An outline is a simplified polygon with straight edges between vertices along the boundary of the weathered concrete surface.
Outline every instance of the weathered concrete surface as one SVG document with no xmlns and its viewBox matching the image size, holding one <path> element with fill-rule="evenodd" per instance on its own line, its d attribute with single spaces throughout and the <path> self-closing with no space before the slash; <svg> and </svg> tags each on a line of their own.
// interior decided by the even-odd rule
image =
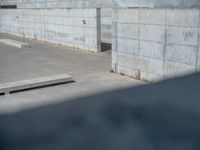
<svg viewBox="0 0 200 150">
<path fill-rule="evenodd" d="M 63 75 L 57 75 L 53 76 L 43 77 L 32 79 L 20 81 L 5 83 L 0 84 L 0 94 L 6 94 L 6 95 L 11 93 L 12 92 L 20 91 L 25 90 L 36 88 L 55 85 L 66 83 L 65 84 L 73 81 L 73 77 L 65 74 L 61 74 Z"/>
<path fill-rule="evenodd" d="M 106 43 L 112 44 L 112 9 L 110 8 L 102 8 L 101 11 L 101 42 Z"/>
<path fill-rule="evenodd" d="M 132 79 L 112 73 L 110 73 L 111 65 L 111 55 L 110 51 L 104 52 L 99 54 L 95 54 L 86 52 L 79 50 L 75 50 L 68 47 L 62 47 L 46 43 L 39 42 L 35 40 L 29 40 L 4 34 L 0 34 L 0 38 L 7 38 L 24 42 L 29 43 L 33 46 L 27 49 L 28 48 L 19 49 L 1 44 L 0 45 L 0 83 L 11 82 L 42 77 L 45 76 L 61 74 L 70 74 L 76 82 L 71 84 L 62 85 L 45 88 L 37 89 L 30 91 L 25 91 L 11 95 L 7 96 L 0 96 L 0 113 L 8 113 L 22 110 L 52 103 L 57 103 L 63 100 L 68 100 L 77 97 L 85 95 L 93 94 L 99 92 L 111 90 L 125 87 L 130 86 L 135 86 L 139 84 L 144 84 L 143 82 Z"/>
<path fill-rule="evenodd" d="M 200 0 L 61 0 L 57 1 L 53 0 L 32 0 L 30 4 L 30 1 L 28 0 L 18 0 L 18 7 L 21 8 L 98 8 L 102 7 L 107 8 L 112 8 L 131 7 L 144 7 L 159 8 L 164 7 L 164 8 L 168 7 L 172 8 L 177 7 L 183 7 L 181 8 L 190 7 L 199 7 L 200 5 Z"/>
<path fill-rule="evenodd" d="M 1 0 L 0 3 L 0 5 L 16 5 L 18 1 L 19 0 Z"/>
<path fill-rule="evenodd" d="M 19 48 L 28 48 L 32 46 L 30 44 L 21 42 L 8 39 L 0 39 L 0 43 L 7 44 L 5 45 L 13 46 Z"/>
<path fill-rule="evenodd" d="M 130 9 L 116 9 L 113 13 L 113 55 L 112 60 L 113 64 L 113 68 L 116 72 L 130 76 L 135 78 L 144 80 L 149 81 L 154 81 L 160 79 L 164 79 L 185 74 L 199 71 L 199 42 L 200 40 L 199 35 L 200 23 L 199 17 L 200 13 L 199 9 L 193 8 L 189 8 L 181 9 L 177 8 L 171 9 L 165 9 L 134 8 Z"/>
<path fill-rule="evenodd" d="M 16 114 L 0 116 L 0 146 L 1 150 L 56 150 L 54 149 L 64 150 L 68 149 L 73 150 L 144 150 L 200 150 L 200 102 L 200 73 L 194 75 L 150 85 L 134 88 L 129 88 L 87 97 L 76 99 L 72 101 L 30 110 L 24 111 Z"/>
<path fill-rule="evenodd" d="M 24 37 L 46 41 L 58 44 L 66 45 L 74 48 L 87 50 L 93 52 L 99 52 L 101 49 L 101 30 L 100 13 L 100 9 L 2 9 L 0 12 L 0 32 L 5 33 L 9 33 L 17 35 Z"/>
</svg>

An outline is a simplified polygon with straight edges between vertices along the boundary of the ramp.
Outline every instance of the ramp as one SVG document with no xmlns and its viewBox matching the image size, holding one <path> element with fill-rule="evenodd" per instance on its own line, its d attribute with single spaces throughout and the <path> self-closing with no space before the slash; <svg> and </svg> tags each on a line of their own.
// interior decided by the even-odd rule
<svg viewBox="0 0 200 150">
<path fill-rule="evenodd" d="M 3 94 L 7 95 L 11 93 L 12 92 L 23 90 L 35 88 L 47 86 L 58 84 L 65 83 L 73 81 L 72 76 L 66 75 L 67 74 L 63 74 L 61 75 L 51 76 L 39 78 L 28 80 L 20 81 L 16 82 L 6 83 L 0 84 L 0 94 Z"/>
</svg>

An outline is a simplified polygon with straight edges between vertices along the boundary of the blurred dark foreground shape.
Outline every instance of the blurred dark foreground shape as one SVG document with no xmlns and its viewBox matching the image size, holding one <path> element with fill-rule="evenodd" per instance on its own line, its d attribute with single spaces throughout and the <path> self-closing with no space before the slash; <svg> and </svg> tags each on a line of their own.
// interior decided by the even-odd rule
<svg viewBox="0 0 200 150">
<path fill-rule="evenodd" d="M 147 85 L 133 88 L 129 88 L 78 99 L 49 106 L 34 109 L 10 115 L 4 115 L 0 117 L 0 150 L 200 150 L 200 73 L 188 76 L 170 80 L 151 85 Z"/>
</svg>

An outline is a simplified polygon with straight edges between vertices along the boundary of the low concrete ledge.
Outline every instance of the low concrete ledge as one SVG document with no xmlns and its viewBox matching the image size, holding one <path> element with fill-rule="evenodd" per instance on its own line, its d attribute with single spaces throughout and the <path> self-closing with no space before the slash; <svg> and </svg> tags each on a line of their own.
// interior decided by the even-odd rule
<svg viewBox="0 0 200 150">
<path fill-rule="evenodd" d="M 30 44 L 17 41 L 9 39 L 0 39 L 0 43 L 1 43 L 11 46 L 19 48 L 29 48 L 32 46 Z"/>
<path fill-rule="evenodd" d="M 69 82 L 73 80 L 71 76 L 64 74 L 61 75 L 51 76 L 39 78 L 28 80 L 20 81 L 16 82 L 6 83 L 0 84 L 0 94 L 10 94 L 10 92 L 18 91 L 23 90 L 30 89 L 34 88 L 41 87 L 45 86 L 58 84 L 65 83 Z"/>
</svg>

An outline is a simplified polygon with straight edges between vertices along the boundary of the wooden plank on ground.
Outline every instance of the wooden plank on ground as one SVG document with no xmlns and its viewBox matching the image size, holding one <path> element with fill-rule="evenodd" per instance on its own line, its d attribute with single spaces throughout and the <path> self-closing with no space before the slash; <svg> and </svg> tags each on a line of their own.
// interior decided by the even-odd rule
<svg viewBox="0 0 200 150">
<path fill-rule="evenodd" d="M 30 44 L 17 41 L 9 39 L 0 39 L 0 43 L 4 43 L 3 44 L 15 47 L 20 48 L 30 48 L 31 47 Z"/>
<path fill-rule="evenodd" d="M 10 92 L 18 91 L 23 90 L 35 88 L 46 86 L 48 86 L 58 84 L 65 83 L 73 81 L 73 77 L 65 74 L 61 74 L 63 75 L 58 75 L 45 77 L 39 78 L 28 80 L 21 81 L 15 82 L 6 83 L 0 84 L 0 94 L 10 94 Z"/>
</svg>

